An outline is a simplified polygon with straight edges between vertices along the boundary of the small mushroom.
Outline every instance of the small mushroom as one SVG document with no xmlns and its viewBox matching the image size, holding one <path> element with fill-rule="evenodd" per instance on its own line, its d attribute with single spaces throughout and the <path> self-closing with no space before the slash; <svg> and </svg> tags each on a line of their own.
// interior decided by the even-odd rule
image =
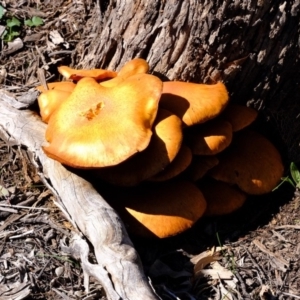
<svg viewBox="0 0 300 300">
<path fill-rule="evenodd" d="M 230 123 L 224 120 L 220 119 L 215 119 L 206 123 L 186 128 L 187 143 L 191 150 L 194 155 L 214 155 L 221 152 L 229 146 L 232 140 L 232 127 Z"/>
<path fill-rule="evenodd" d="M 124 77 L 128 77 L 136 74 L 147 73 L 148 73 L 149 69 L 149 65 L 146 60 L 145 60 L 141 58 L 135 58 L 125 64 L 119 71 L 117 76 Z"/>
<path fill-rule="evenodd" d="M 243 129 L 248 126 L 255 121 L 256 117 L 257 117 L 258 113 L 257 111 L 251 108 L 244 106 L 236 104 L 232 104 L 230 103 L 225 109 L 222 113 L 222 117 L 229 122 L 232 126 L 232 131 L 235 132 Z"/>
<path fill-rule="evenodd" d="M 50 145 L 42 147 L 47 155 L 69 166 L 77 168 L 97 168 L 119 164 L 134 154 L 143 150 L 148 146 L 152 135 L 152 126 L 156 116 L 163 83 L 157 77 L 148 74 L 139 74 L 130 77 L 116 87 L 108 88 L 99 85 L 94 78 L 83 78 L 77 84 L 72 94 L 54 112 L 50 118 L 46 132 L 46 139 Z"/>
<path fill-rule="evenodd" d="M 118 165 L 106 168 L 102 168 L 95 171 L 95 175 L 113 184 L 121 186 L 133 186 L 138 184 L 142 181 L 148 179 L 166 168 L 176 157 L 180 149 L 183 137 L 181 120 L 176 116 L 167 110 L 159 109 L 153 128 L 153 134 L 150 142 L 147 148 L 143 151 L 131 157 Z"/>
<path fill-rule="evenodd" d="M 149 184 L 133 188 L 124 189 L 118 192 L 114 190 L 104 195 L 107 200 L 118 212 L 130 232 L 136 235 L 149 238 L 157 237 L 158 238 L 165 238 L 179 234 L 190 228 L 204 214 L 206 207 L 206 202 L 200 190 L 193 184 L 187 181 L 181 180 L 172 180 L 157 184 Z"/>
<path fill-rule="evenodd" d="M 229 100 L 228 93 L 224 84 L 220 82 L 212 85 L 183 82 L 175 81 L 163 82 L 163 92 L 159 106 L 172 112 L 182 119 L 184 124 L 187 126 L 203 123 L 214 118 L 221 113 L 226 106 Z"/>
<path fill-rule="evenodd" d="M 190 149 L 190 148 L 183 144 L 180 149 L 178 153 L 172 162 L 168 165 L 167 165 L 165 169 L 152 177 L 151 177 L 147 180 L 152 181 L 159 182 L 169 180 L 177 176 L 183 172 L 190 164 L 192 160 L 192 153 Z"/>
<path fill-rule="evenodd" d="M 117 76 L 109 80 L 103 81 L 99 84 L 106 87 L 111 87 L 115 86 L 123 81 L 127 78 L 133 75 L 147 73 L 149 70 L 149 66 L 147 62 L 143 59 L 139 58 L 136 58 L 126 63 L 120 70 L 117 74 Z"/>
<path fill-rule="evenodd" d="M 240 189 L 248 194 L 258 195 L 270 192 L 275 188 L 283 175 L 284 167 L 279 153 L 272 143 L 260 134 L 249 130 L 244 130 L 236 135 L 230 147 L 219 156 L 220 161 L 218 165 L 209 171 L 209 175 L 215 179 L 221 181 L 228 183 L 232 185 L 236 184 Z"/>
<path fill-rule="evenodd" d="M 67 79 L 78 81 L 83 78 L 87 77 L 88 78 L 93 78 L 98 81 L 108 80 L 117 76 L 117 73 L 113 71 L 102 69 L 97 69 L 83 70 L 85 69 L 78 70 L 71 68 L 67 66 L 61 66 L 59 67 L 58 68 L 58 72 Z"/>
<path fill-rule="evenodd" d="M 207 208 L 204 216 L 215 216 L 229 214 L 233 212 L 242 207 L 245 202 L 247 197 L 246 194 L 235 187 L 231 186 L 228 184 L 223 182 L 212 180 L 207 180 L 203 182 L 199 186 L 206 200 L 207 204 Z"/>
</svg>

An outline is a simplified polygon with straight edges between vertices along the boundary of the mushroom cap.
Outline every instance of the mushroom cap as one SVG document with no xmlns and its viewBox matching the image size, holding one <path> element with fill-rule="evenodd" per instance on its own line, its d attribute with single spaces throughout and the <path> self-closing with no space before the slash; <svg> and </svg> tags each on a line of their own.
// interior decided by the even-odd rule
<svg viewBox="0 0 300 300">
<path fill-rule="evenodd" d="M 192 161 L 190 165 L 187 169 L 185 173 L 186 173 L 187 177 L 190 180 L 194 182 L 204 177 L 205 174 L 219 163 L 219 159 L 215 156 L 202 156 L 194 155 Z"/>
<path fill-rule="evenodd" d="M 225 109 L 222 113 L 222 117 L 229 122 L 232 126 L 232 131 L 235 132 L 245 128 L 255 121 L 256 117 L 257 117 L 258 113 L 257 111 L 251 108 L 244 106 L 236 104 L 232 104 L 230 103 Z"/>
<path fill-rule="evenodd" d="M 165 181 L 173 178 L 182 173 L 190 164 L 192 160 L 192 153 L 190 149 L 190 148 L 183 144 L 182 144 L 180 149 L 178 153 L 172 162 L 168 165 L 167 165 L 165 169 L 147 180 L 152 181 L 157 181 L 155 182 Z"/>
<path fill-rule="evenodd" d="M 71 68 L 67 66 L 61 66 L 59 67 L 58 68 L 58 72 L 67 79 L 72 79 L 70 80 L 78 81 L 83 78 L 87 77 L 89 78 L 93 78 L 98 81 L 106 80 L 117 76 L 117 73 L 113 71 L 102 69 L 97 69 L 83 70 L 85 69 L 78 70 Z"/>
<path fill-rule="evenodd" d="M 150 142 L 147 148 L 143 151 L 131 157 L 125 161 L 115 166 L 106 168 L 102 168 L 98 170 L 95 170 L 96 175 L 104 180 L 116 185 L 123 186 L 133 186 L 157 174 L 173 161 L 180 149 L 183 137 L 182 128 L 182 122 L 177 116 L 166 110 L 159 109 L 153 127 L 153 134 Z"/>
<path fill-rule="evenodd" d="M 162 88 L 162 83 L 156 76 L 145 74 L 139 74 L 130 77 L 118 86 L 111 88 L 102 87 L 92 78 L 84 78 L 78 82 L 72 94 L 54 112 L 50 118 L 46 132 L 46 139 L 50 144 L 42 148 L 47 155 L 69 166 L 77 168 L 97 168 L 119 164 L 134 154 L 143 150 L 148 146 L 152 133 L 151 129 L 157 113 L 159 100 Z"/>
<path fill-rule="evenodd" d="M 231 184 L 235 184 L 243 191 L 249 194 L 257 195 L 267 193 L 274 189 L 283 175 L 284 167 L 279 152 L 270 141 L 260 134 L 249 130 L 244 130 L 241 132 L 236 134 L 236 135 L 231 146 L 219 156 L 220 161 L 218 165 L 209 171 L 209 175 L 217 180 L 219 180 Z"/>
<path fill-rule="evenodd" d="M 183 120 L 183 123 L 187 126 L 189 126 L 202 123 L 214 118 L 221 113 L 226 106 L 229 100 L 228 93 L 224 84 L 220 82 L 213 85 L 191 83 L 175 81 L 163 82 L 163 93 L 160 102 L 160 107 L 168 110 L 174 113 Z"/>
<path fill-rule="evenodd" d="M 193 184 L 187 181 L 182 180 L 166 181 L 166 182 L 140 186 L 136 188 L 125 189 L 117 194 L 114 192 L 110 195 L 105 195 L 105 197 L 113 207 L 117 210 L 129 231 L 136 235 L 144 237 L 153 237 L 164 238 L 176 235 L 188 229 L 204 214 L 206 207 L 206 202 L 200 190 Z M 114 202 L 110 202 L 111 198 Z"/>
<path fill-rule="evenodd" d="M 40 110 L 41 117 L 43 121 L 43 122 L 48 123 L 51 116 L 54 111 L 59 107 L 61 103 L 71 95 L 71 92 L 57 89 L 51 89 L 47 91 L 46 91 L 39 95 L 38 99 L 38 103 Z"/>
<path fill-rule="evenodd" d="M 187 128 L 187 143 L 190 147 L 193 154 L 198 155 L 214 155 L 221 152 L 229 146 L 232 140 L 232 127 L 230 123 L 224 120 L 220 119 L 215 119 L 207 123 Z"/>
<path fill-rule="evenodd" d="M 71 81 L 60 81 L 62 82 L 57 82 L 47 83 L 47 85 L 48 89 L 44 89 L 46 88 L 42 85 L 36 87 L 37 90 L 41 92 L 46 92 L 53 89 L 58 90 L 64 91 L 71 92 L 73 91 L 76 85 L 76 84 Z"/>
<path fill-rule="evenodd" d="M 207 208 L 205 214 L 207 216 L 212 216 L 223 215 L 231 213 L 242 207 L 245 202 L 247 197 L 245 193 L 234 187 L 226 183 L 219 181 L 212 180 L 208 180 L 200 184 L 200 188 L 206 200 L 207 204 Z"/>
<path fill-rule="evenodd" d="M 144 73 L 148 73 L 149 69 L 149 65 L 146 60 L 145 60 L 141 58 L 135 58 L 125 64 L 119 71 L 117 76 L 126 77 L 132 76 L 132 75 Z"/>
<path fill-rule="evenodd" d="M 143 59 L 139 58 L 137 58 L 128 62 L 121 68 L 116 77 L 113 78 L 109 80 L 103 81 L 99 84 L 106 87 L 111 87 L 115 86 L 123 81 L 127 78 L 133 75 L 138 74 L 147 73 L 149 70 L 149 66 L 147 62 Z"/>
</svg>

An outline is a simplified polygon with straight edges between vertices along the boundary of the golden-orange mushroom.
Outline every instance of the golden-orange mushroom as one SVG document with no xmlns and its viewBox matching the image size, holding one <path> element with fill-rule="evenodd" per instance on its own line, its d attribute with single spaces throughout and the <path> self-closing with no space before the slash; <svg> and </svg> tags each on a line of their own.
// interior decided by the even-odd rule
<svg viewBox="0 0 300 300">
<path fill-rule="evenodd" d="M 47 89 L 42 85 L 36 87 L 37 90 L 41 92 L 46 92 L 50 90 L 59 90 L 67 92 L 72 92 L 74 89 L 76 85 L 76 84 L 71 81 L 60 81 L 62 82 L 57 82 L 47 83 L 47 85 L 48 89 Z"/>
<path fill-rule="evenodd" d="M 194 182 L 199 180 L 203 178 L 209 170 L 216 166 L 219 162 L 219 161 L 217 157 L 212 155 L 210 156 L 202 156 L 194 155 L 191 163 L 185 173 L 188 179 Z"/>
<path fill-rule="evenodd" d="M 270 141 L 260 134 L 249 130 L 244 130 L 236 135 L 231 146 L 219 156 L 220 163 L 209 171 L 209 175 L 217 180 L 225 182 L 232 185 L 236 184 L 241 190 L 249 194 L 257 195 L 267 193 L 274 189 L 283 175 L 284 168 L 281 157 L 278 151 Z"/>
<path fill-rule="evenodd" d="M 138 74 L 147 73 L 149 70 L 149 66 L 147 62 L 143 59 L 139 58 L 137 58 L 128 62 L 121 68 L 116 77 L 113 78 L 109 80 L 103 81 L 99 84 L 106 87 L 111 87 L 115 86 L 123 81 L 127 78 L 133 75 Z"/>
<path fill-rule="evenodd" d="M 78 70 L 71 68 L 67 66 L 61 66 L 59 67 L 58 68 L 58 72 L 67 79 L 72 79 L 70 80 L 78 81 L 83 78 L 93 78 L 98 81 L 107 80 L 111 78 L 117 77 L 117 73 L 113 71 L 102 69 L 94 69 L 86 70 L 82 69 Z"/>
<path fill-rule="evenodd" d="M 225 109 L 222 113 L 222 117 L 229 122 L 232 126 L 232 131 L 235 132 L 243 129 L 253 123 L 257 117 L 258 113 L 257 111 L 251 108 L 244 106 L 236 104 L 232 104 L 230 103 Z"/>
<path fill-rule="evenodd" d="M 176 157 L 180 149 L 183 137 L 181 120 L 176 116 L 167 110 L 159 109 L 153 128 L 153 134 L 150 142 L 147 148 L 143 151 L 134 155 L 125 161 L 115 166 L 100 169 L 95 171 L 95 175 L 113 184 L 121 186 L 133 186 L 138 184 L 142 181 L 148 179 L 166 168 Z"/>
<path fill-rule="evenodd" d="M 128 62 L 122 67 L 118 73 L 118 76 L 124 77 L 128 77 L 136 74 L 147 73 L 148 73 L 149 69 L 149 65 L 146 60 L 145 60 L 141 58 L 135 58 Z"/>
<path fill-rule="evenodd" d="M 192 153 L 190 149 L 190 148 L 183 144 L 180 149 L 178 153 L 172 162 L 168 165 L 166 167 L 164 170 L 149 178 L 148 180 L 151 181 L 159 182 L 169 180 L 177 176 L 183 172 L 190 164 L 192 160 Z"/>
<path fill-rule="evenodd" d="M 46 132 L 46 139 L 50 145 L 42 147 L 47 155 L 71 167 L 84 168 L 99 168 L 119 164 L 134 154 L 143 150 L 148 146 L 152 135 L 152 126 L 158 110 L 158 104 L 162 89 L 162 83 L 156 76 L 145 74 L 139 74 L 130 77 L 116 87 L 108 88 L 99 85 L 94 78 L 83 78 L 77 84 L 73 92 L 51 116 Z"/>
<path fill-rule="evenodd" d="M 187 181 L 181 180 L 171 181 L 166 182 L 140 186 L 141 187 L 129 188 L 117 192 L 114 190 L 104 195 L 105 199 L 118 211 L 129 231 L 136 235 L 149 238 L 165 238 L 179 234 L 190 228 L 204 214 L 206 207 L 206 202 L 200 190 L 193 184 Z"/>
<path fill-rule="evenodd" d="M 237 188 L 229 185 L 229 184 L 223 182 L 212 180 L 208 180 L 203 182 L 203 183 L 199 185 L 202 192 L 206 200 L 207 204 L 207 208 L 205 214 L 207 216 L 215 216 L 229 214 L 233 212 L 242 207 L 245 202 L 247 197 L 245 193 L 241 191 Z"/>
<path fill-rule="evenodd" d="M 219 119 L 215 119 L 203 124 L 187 128 L 186 133 L 187 139 L 187 143 L 190 147 L 194 155 L 213 155 L 217 154 L 221 152 L 229 146 L 232 140 L 233 133 L 231 124 L 225 120 Z"/>
<path fill-rule="evenodd" d="M 163 93 L 160 102 L 160 107 L 168 110 L 172 112 L 182 119 L 185 125 L 189 126 L 202 123 L 214 118 L 221 113 L 226 106 L 229 100 L 228 93 L 224 84 L 220 82 L 212 85 L 183 82 L 175 81 L 163 82 Z"/>
</svg>

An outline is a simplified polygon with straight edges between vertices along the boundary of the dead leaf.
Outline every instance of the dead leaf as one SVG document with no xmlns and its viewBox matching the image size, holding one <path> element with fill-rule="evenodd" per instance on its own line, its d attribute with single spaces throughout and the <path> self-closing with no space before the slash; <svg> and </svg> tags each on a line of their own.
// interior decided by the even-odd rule
<svg viewBox="0 0 300 300">
<path fill-rule="evenodd" d="M 53 44 L 58 45 L 64 43 L 64 39 L 57 30 L 52 30 L 51 32 L 50 30 L 49 37 Z"/>
<path fill-rule="evenodd" d="M 7 42 L 8 48 L 3 51 L 3 55 L 5 56 L 13 53 L 21 49 L 24 45 L 22 40 L 20 39 L 22 38 L 17 38 L 11 42 Z"/>
<path fill-rule="evenodd" d="M 22 283 L 18 282 L 14 282 L 16 283 L 8 284 L 0 284 L 0 299 L 3 300 L 10 300 L 25 299 L 31 292 L 31 287 L 30 282 L 24 282 Z"/>
<path fill-rule="evenodd" d="M 268 295 L 269 295 L 270 291 L 270 287 L 267 285 L 262 285 L 261 288 L 261 292 L 260 290 L 259 296 L 261 300 L 266 300 Z"/>
<path fill-rule="evenodd" d="M 0 184 L 0 197 L 4 197 L 4 198 L 8 197 L 10 193 L 9 194 L 9 190 L 4 187 L 4 186 Z"/>
<path fill-rule="evenodd" d="M 220 284 L 221 299 L 224 300 L 233 300 L 233 297 L 230 291 L 227 290 L 221 280 L 220 278 L 220 282 L 219 286 Z"/>
<path fill-rule="evenodd" d="M 197 273 L 204 269 L 207 265 L 220 259 L 220 251 L 216 251 L 218 250 L 214 247 L 210 250 L 205 251 L 194 257 L 190 260 L 195 266 L 194 267 L 194 274 L 197 275 Z"/>
<path fill-rule="evenodd" d="M 227 280 L 232 279 L 233 275 L 233 274 L 231 271 L 227 270 L 226 269 L 221 271 L 222 270 L 206 269 L 202 269 L 204 270 L 200 270 L 197 274 L 194 275 L 199 276 L 209 276 L 213 279 L 217 279 L 222 278 L 220 279 Z"/>
<path fill-rule="evenodd" d="M 283 257 L 276 253 L 274 253 L 268 250 L 261 242 L 257 240 L 253 240 L 253 244 L 257 246 L 260 250 L 268 255 L 276 267 L 280 270 L 284 272 L 285 272 L 288 270 L 289 266 L 289 262 L 283 258 Z"/>
</svg>

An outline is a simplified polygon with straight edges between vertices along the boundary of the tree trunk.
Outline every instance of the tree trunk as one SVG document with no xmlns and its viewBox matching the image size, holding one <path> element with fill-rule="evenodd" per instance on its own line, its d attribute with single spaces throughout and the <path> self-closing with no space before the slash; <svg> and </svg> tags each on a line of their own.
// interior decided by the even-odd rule
<svg viewBox="0 0 300 300">
<path fill-rule="evenodd" d="M 129 60 L 136 57 L 143 57 L 149 62 L 152 72 L 166 79 L 209 83 L 221 80 L 227 85 L 233 101 L 246 104 L 262 111 L 275 125 L 276 130 L 285 143 L 286 151 L 294 161 L 300 161 L 299 141 L 300 135 L 296 134 L 300 126 L 300 103 L 298 94 L 300 77 L 299 43 L 300 21 L 300 0 L 273 0 L 269 1 L 237 0 L 214 1 L 202 0 L 155 0 L 151 1 L 143 0 L 99 0 L 90 20 L 86 23 L 86 32 L 73 57 L 73 63 L 79 68 L 103 67 L 116 70 Z M 0 129 L 4 138 L 25 145 L 33 155 L 33 161 L 48 185 L 57 196 L 57 203 L 82 234 L 88 238 L 94 247 L 98 265 L 92 265 L 88 262 L 86 244 L 81 244 L 83 240 L 76 236 L 68 251 L 80 257 L 86 274 L 96 276 L 104 286 L 109 299 L 156 299 L 157 297 L 150 287 L 141 269 L 141 264 L 123 225 L 116 214 L 88 182 L 68 171 L 58 163 L 46 157 L 41 149 L 44 138 L 45 125 L 30 112 L 17 110 L 1 101 L 6 97 L 0 94 Z"/>
<path fill-rule="evenodd" d="M 179 80 L 208 83 L 220 80 L 224 82 L 230 91 L 231 101 L 246 104 L 263 112 L 263 118 L 268 120 L 284 143 L 284 151 L 290 160 L 300 161 L 300 153 L 299 149 L 300 135 L 297 134 L 300 128 L 300 99 L 299 95 L 300 71 L 300 0 L 273 0 L 269 1 L 255 0 L 227 0 L 223 1 L 193 0 L 178 1 L 172 0 L 144 0 L 134 1 L 108 0 L 100 1 L 86 27 L 86 37 L 78 47 L 78 53 L 84 53 L 83 57 L 75 57 L 74 62 L 79 68 L 99 67 L 117 69 L 130 59 L 137 57 L 145 58 L 149 62 L 152 72 L 170 80 Z"/>
</svg>

